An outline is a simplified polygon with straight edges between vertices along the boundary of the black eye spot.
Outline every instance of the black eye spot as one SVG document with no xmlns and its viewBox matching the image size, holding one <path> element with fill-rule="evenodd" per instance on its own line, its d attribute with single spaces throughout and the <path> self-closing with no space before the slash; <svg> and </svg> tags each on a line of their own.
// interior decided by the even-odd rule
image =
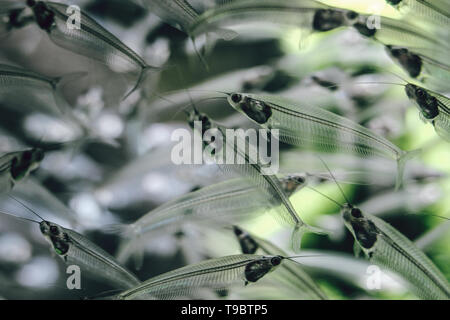
<svg viewBox="0 0 450 320">
<path fill-rule="evenodd" d="M 25 151 L 23 154 L 23 159 L 27 161 L 31 160 L 32 156 L 32 151 Z"/>
<path fill-rule="evenodd" d="M 231 96 L 231 100 L 235 103 L 239 103 L 242 99 L 242 95 L 238 94 L 232 94 Z"/>
<path fill-rule="evenodd" d="M 58 235 L 59 233 L 59 231 L 57 227 L 55 226 L 51 226 L 50 228 L 50 232 L 54 235 Z"/>
<path fill-rule="evenodd" d="M 27 5 L 30 7 L 34 7 L 36 3 L 35 0 L 27 0 Z"/>
<path fill-rule="evenodd" d="M 419 89 L 416 90 L 416 93 L 417 97 L 422 98 L 426 95 L 425 94 L 424 90 L 423 90 L 419 88 Z"/>
<path fill-rule="evenodd" d="M 358 13 L 357 13 L 353 11 L 349 11 L 346 15 L 347 15 L 347 18 L 352 20 L 357 18 L 358 17 Z"/>
<path fill-rule="evenodd" d="M 352 208 L 351 211 L 351 215 L 356 218 L 362 218 L 362 214 L 360 210 L 357 208 Z"/>
<path fill-rule="evenodd" d="M 303 177 L 297 177 L 296 181 L 301 184 L 305 183 L 305 178 Z"/>
<path fill-rule="evenodd" d="M 280 264 L 282 260 L 282 258 L 278 256 L 274 257 L 271 260 L 271 264 L 274 266 L 276 266 Z"/>
<path fill-rule="evenodd" d="M 44 152 L 40 149 L 36 149 L 35 152 L 36 160 L 39 161 L 43 160 L 44 156 Z"/>
</svg>

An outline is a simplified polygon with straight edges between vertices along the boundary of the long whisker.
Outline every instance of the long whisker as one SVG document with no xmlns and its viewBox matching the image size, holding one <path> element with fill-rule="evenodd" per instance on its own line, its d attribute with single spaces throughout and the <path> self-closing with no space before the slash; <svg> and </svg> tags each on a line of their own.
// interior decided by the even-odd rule
<svg viewBox="0 0 450 320">
<path fill-rule="evenodd" d="M 26 205 L 22 202 L 11 195 L 7 195 L 11 198 L 20 204 L 25 208 L 27 209 L 38 217 L 43 221 L 45 221 L 45 219 L 44 219 L 38 214 L 33 210 Z"/>
<path fill-rule="evenodd" d="M 346 201 L 346 203 L 350 203 L 348 199 L 343 191 L 341 187 L 337 181 L 335 177 L 331 171 L 328 166 L 322 158 L 318 155 L 316 155 L 328 171 L 338 187 L 341 193 Z"/>
<path fill-rule="evenodd" d="M 308 188 L 312 190 L 326 198 L 334 203 L 341 208 L 343 208 L 343 206 L 336 201 L 330 197 L 321 192 L 310 186 L 305 186 Z"/>
<path fill-rule="evenodd" d="M 15 215 L 4 211 L 0 211 L 0 214 L 6 215 L 17 219 L 23 220 L 29 222 L 31 222 L 39 224 L 41 223 L 37 221 L 32 219 L 22 217 L 18 216 Z"/>
</svg>

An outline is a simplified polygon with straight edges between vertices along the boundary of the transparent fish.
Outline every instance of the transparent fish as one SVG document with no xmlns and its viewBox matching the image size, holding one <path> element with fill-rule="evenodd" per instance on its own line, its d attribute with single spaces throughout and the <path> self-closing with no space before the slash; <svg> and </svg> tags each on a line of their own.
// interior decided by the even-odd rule
<svg viewBox="0 0 450 320">
<path fill-rule="evenodd" d="M 430 122 L 434 127 L 437 134 L 442 138 L 448 142 L 450 142 L 450 99 L 438 93 L 410 83 L 405 85 L 405 91 L 409 99 L 414 102 L 419 109 L 421 118 L 426 122 Z"/>
<path fill-rule="evenodd" d="M 249 143 L 239 134 L 235 135 L 237 142 L 227 140 L 225 132 L 226 128 L 214 122 L 204 114 L 200 113 L 195 109 L 189 113 L 189 124 L 196 133 L 203 135 L 208 130 L 217 130 L 220 134 L 223 140 L 224 153 L 218 152 L 213 156 L 216 163 L 222 170 L 236 172 L 246 177 L 260 189 L 268 199 L 273 199 L 274 202 L 282 204 L 277 211 L 276 217 L 283 223 L 288 225 L 294 227 L 292 235 L 292 246 L 295 251 L 300 250 L 302 235 L 308 231 L 324 235 L 324 231 L 308 225 L 300 218 L 289 199 L 283 190 L 280 182 L 277 176 L 271 172 L 271 168 L 261 166 L 261 162 L 254 157 L 258 154 L 253 145 Z M 227 161 L 223 161 L 220 156 L 228 156 L 230 153 L 237 157 L 235 164 L 227 164 Z M 194 123 L 202 123 L 202 132 L 198 132 Z M 247 150 L 243 150 L 241 146 L 245 146 Z"/>
<path fill-rule="evenodd" d="M 209 10 L 202 14 L 190 27 L 189 33 L 194 36 L 209 32 L 211 28 L 215 29 L 220 28 L 231 28 L 236 25 L 244 23 L 255 22 L 274 23 L 280 25 L 287 25 L 302 29 L 307 33 L 329 31 L 341 27 L 351 25 L 356 22 L 357 14 L 351 11 L 341 9 L 333 8 L 312 0 L 279 0 L 275 1 L 271 0 L 241 0 L 239 1 L 230 1 L 225 4 Z M 238 34 L 225 34 L 221 37 L 227 41 L 233 38 Z"/>
<path fill-rule="evenodd" d="M 396 63 L 397 63 L 408 73 L 410 77 L 415 78 L 426 84 L 428 86 L 432 86 L 441 90 L 450 90 L 450 87 L 448 83 L 450 79 L 450 60 L 447 53 L 441 52 L 437 50 L 430 49 L 428 50 L 420 49 L 421 52 L 427 51 L 428 53 L 416 53 L 413 48 L 398 47 L 386 45 L 386 50 Z"/>
<path fill-rule="evenodd" d="M 100 279 L 121 289 L 131 288 L 141 283 L 134 275 L 119 264 L 112 256 L 82 235 L 70 229 L 61 226 L 57 224 L 43 219 L 36 213 L 23 204 L 23 205 L 43 221 L 40 222 L 27 218 L 15 217 L 39 224 L 40 231 L 45 238 L 50 244 L 54 252 L 68 265 L 75 265 L 79 266 L 82 272 L 87 272 L 97 279 Z M 5 212 L 1 213 L 11 216 L 15 216 Z"/>
<path fill-rule="evenodd" d="M 40 163 L 44 157 L 43 149 L 29 149 L 22 151 L 11 152 L 0 156 L 0 193 L 8 193 L 13 188 L 15 184 L 23 180 L 34 170 L 38 168 Z"/>
<path fill-rule="evenodd" d="M 195 20 L 198 16 L 197 11 L 185 0 L 140 0 L 141 3 L 146 7 L 153 13 L 157 14 L 163 21 L 172 25 L 176 27 L 182 31 L 186 31 L 189 27 Z"/>
<path fill-rule="evenodd" d="M 169 299 L 186 296 L 200 289 L 205 288 L 215 290 L 219 290 L 238 285 L 246 285 L 257 281 L 277 268 L 285 258 L 280 256 L 240 255 L 233 255 L 204 261 L 194 265 L 189 265 L 163 274 L 152 278 L 133 288 L 119 294 L 114 298 L 125 300 L 144 298 Z"/>
<path fill-rule="evenodd" d="M 381 17 L 378 21 L 371 15 L 364 15 L 360 14 L 357 22 L 352 25 L 360 34 L 371 39 L 374 39 L 383 44 L 388 45 L 417 48 L 417 52 L 421 53 L 420 48 L 430 49 L 434 50 L 437 49 L 445 51 L 449 49 L 449 44 L 447 40 L 437 36 L 404 20 L 397 20 L 385 17 Z"/>
<path fill-rule="evenodd" d="M 69 115 L 70 111 L 70 107 L 63 97 L 62 89 L 69 83 L 79 79 L 85 75 L 85 73 L 75 73 L 66 75 L 61 77 L 53 78 L 47 77 L 22 68 L 4 64 L 0 64 L 0 102 L 25 109 L 30 109 L 30 111 L 36 111 L 38 110 L 60 116 L 65 115 Z"/>
<path fill-rule="evenodd" d="M 27 4 L 34 12 L 36 22 L 41 29 L 46 31 L 52 41 L 56 44 L 66 49 L 85 56 L 99 61 L 105 64 L 114 71 L 125 73 L 128 72 L 138 73 L 138 76 L 135 87 L 125 96 L 127 97 L 139 87 L 145 79 L 147 73 L 157 69 L 150 66 L 136 53 L 85 13 L 81 13 L 80 27 L 72 26 L 69 28 L 68 23 L 72 18 L 68 5 L 59 3 L 43 1 L 38 1 L 30 0 Z"/>
<path fill-rule="evenodd" d="M 414 16 L 420 19 L 425 19 L 429 22 L 433 23 L 440 27 L 448 27 L 450 23 L 450 3 L 445 0 L 386 0 L 386 2 L 395 8 L 401 13 L 403 14 L 405 18 Z"/>
<path fill-rule="evenodd" d="M 372 132 L 366 128 L 352 121 L 325 110 L 304 104 L 302 105 L 280 97 L 238 93 L 228 94 L 228 102 L 236 110 L 244 114 L 252 120 L 267 129 L 280 129 L 280 140 L 289 144 L 316 149 L 318 145 L 327 151 L 349 152 L 364 157 L 376 156 L 393 159 L 397 162 L 397 170 L 396 189 L 402 185 L 404 167 L 407 160 L 417 154 L 418 150 L 407 152 L 402 150 L 384 138 Z"/>
<path fill-rule="evenodd" d="M 202 224 L 210 223 L 230 225 L 240 219 L 247 218 L 264 213 L 279 205 L 271 199 L 264 196 L 258 188 L 242 178 L 229 180 L 208 186 L 182 196 L 163 205 L 149 212 L 133 223 L 129 225 L 118 226 L 124 237 L 129 238 L 121 246 L 117 255 L 119 261 L 124 261 L 129 255 L 129 250 L 134 251 L 134 256 L 137 267 L 141 266 L 143 250 L 143 240 L 154 231 L 159 229 L 167 232 L 167 228 L 178 228 L 182 223 L 191 222 Z M 304 186 L 306 179 L 303 175 L 293 175 L 279 179 L 286 196 L 290 196 Z"/>
<path fill-rule="evenodd" d="M 450 284 L 442 273 L 424 253 L 419 249 L 407 238 L 397 230 L 383 220 L 365 213 L 363 214 L 359 209 L 348 204 L 342 208 L 341 214 L 345 224 L 354 237 L 356 242 L 371 262 L 378 264 L 389 269 L 403 277 L 411 287 L 411 291 L 419 297 L 423 299 L 450 299 Z"/>
<path fill-rule="evenodd" d="M 321 290 L 310 276 L 298 265 L 292 265 L 292 263 L 285 263 L 281 265 L 280 269 L 277 273 L 277 277 L 283 280 L 284 285 L 291 286 L 297 291 L 301 291 L 301 295 L 304 295 L 306 299 L 320 300 L 324 300 L 328 299 L 325 293 Z M 243 254 L 250 254 L 259 253 L 272 256 L 276 255 L 287 256 L 287 253 L 269 241 L 248 233 L 248 232 L 236 226 L 233 226 L 233 230 L 240 243 Z"/>
</svg>

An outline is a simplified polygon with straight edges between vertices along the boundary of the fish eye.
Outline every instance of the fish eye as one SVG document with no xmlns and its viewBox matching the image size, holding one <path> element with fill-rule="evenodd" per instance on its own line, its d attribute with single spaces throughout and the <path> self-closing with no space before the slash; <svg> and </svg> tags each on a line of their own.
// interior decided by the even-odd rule
<svg viewBox="0 0 450 320">
<path fill-rule="evenodd" d="M 357 13 L 353 11 L 349 11 L 349 13 L 348 11 L 346 15 L 347 17 L 347 18 L 352 20 L 357 18 L 358 17 L 358 13 Z"/>
<path fill-rule="evenodd" d="M 282 260 L 283 259 L 279 256 L 275 256 L 277 257 L 273 257 L 271 260 L 271 264 L 274 266 L 276 266 L 280 264 Z"/>
<path fill-rule="evenodd" d="M 50 232 L 54 235 L 58 235 L 59 233 L 59 229 L 55 226 L 51 226 L 50 228 Z"/>
<path fill-rule="evenodd" d="M 39 149 L 37 149 L 35 150 L 36 160 L 39 161 L 43 160 L 44 156 L 44 154 L 43 150 Z"/>
<path fill-rule="evenodd" d="M 416 93 L 417 97 L 422 98 L 426 95 L 425 94 L 424 90 L 423 90 L 419 88 L 419 89 L 416 90 Z"/>
<path fill-rule="evenodd" d="M 29 151 L 25 151 L 23 154 L 24 161 L 25 160 L 31 160 L 32 156 L 32 151 L 28 150 Z"/>
<path fill-rule="evenodd" d="M 239 103 L 242 99 L 242 95 L 238 94 L 234 93 L 236 94 L 232 94 L 231 96 L 231 100 L 235 103 Z"/>
<path fill-rule="evenodd" d="M 361 218 L 363 217 L 361 212 L 362 211 L 357 208 L 353 208 L 352 207 L 351 212 L 352 217 L 357 218 Z"/>
<path fill-rule="evenodd" d="M 297 182 L 301 184 L 305 183 L 305 178 L 300 176 L 301 177 L 297 177 L 296 180 Z"/>
</svg>

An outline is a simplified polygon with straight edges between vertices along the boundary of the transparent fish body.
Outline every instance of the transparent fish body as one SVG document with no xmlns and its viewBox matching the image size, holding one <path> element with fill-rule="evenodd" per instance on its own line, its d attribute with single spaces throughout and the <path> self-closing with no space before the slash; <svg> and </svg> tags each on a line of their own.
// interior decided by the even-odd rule
<svg viewBox="0 0 450 320">
<path fill-rule="evenodd" d="M 4 102 L 7 105 L 18 106 L 22 108 L 54 114 L 60 115 L 66 109 L 66 105 L 62 104 L 58 96 L 57 87 L 61 79 L 55 78 L 49 78 L 21 68 L 8 65 L 0 64 L 0 102 Z"/>
<path fill-rule="evenodd" d="M 450 2 L 443 0 L 386 0 L 386 2 L 390 4 L 400 12 L 405 18 L 408 17 L 414 16 L 418 18 L 426 19 L 426 21 L 431 22 L 436 25 L 440 27 L 449 26 L 450 22 Z"/>
<path fill-rule="evenodd" d="M 447 279 L 428 257 L 407 238 L 397 230 L 390 225 L 379 218 L 366 214 L 362 214 L 360 210 L 347 205 L 342 211 L 342 215 L 345 224 L 355 238 L 355 240 L 370 261 L 394 272 L 403 278 L 409 285 L 412 292 L 419 297 L 423 299 L 450 299 L 450 285 Z"/>
<path fill-rule="evenodd" d="M 286 286 L 292 287 L 293 291 L 299 291 L 301 296 L 302 296 L 306 299 L 319 300 L 324 300 L 328 299 L 325 293 L 321 290 L 310 276 L 305 272 L 301 266 L 290 261 L 285 261 L 281 266 L 274 277 L 281 280 Z M 242 232 L 237 236 L 240 241 L 242 250 L 244 254 L 253 253 L 259 253 L 265 255 L 272 255 L 289 256 L 283 250 L 269 241 L 256 236 L 248 234 L 247 232 L 235 227 L 235 235 L 237 230 Z M 241 240 L 253 240 L 255 245 L 253 249 L 246 247 Z"/>
<path fill-rule="evenodd" d="M 397 189 L 401 184 L 405 162 L 416 152 L 409 153 L 402 150 L 386 139 L 374 133 L 368 129 L 350 120 L 323 109 L 317 108 L 307 105 L 303 105 L 275 96 L 266 96 L 250 94 L 231 94 L 228 99 L 231 106 L 262 126 L 268 129 L 278 129 L 281 141 L 294 145 L 328 152 L 351 153 L 363 157 L 371 157 L 375 156 L 396 160 L 398 165 Z"/>
<path fill-rule="evenodd" d="M 245 0 L 243 1 L 232 1 L 209 10 L 202 14 L 190 28 L 190 34 L 196 36 L 200 34 L 208 32 L 210 28 L 221 29 L 227 28 L 230 29 L 236 25 L 257 22 L 271 23 L 277 25 L 285 25 L 305 30 L 307 33 L 328 31 L 337 28 L 350 25 L 353 16 L 347 17 L 348 11 L 340 9 L 335 9 L 315 1 L 309 0 L 306 1 L 290 0 L 275 1 L 271 0 Z"/>
<path fill-rule="evenodd" d="M 125 289 L 133 287 L 140 284 L 140 281 L 130 272 L 123 267 L 110 255 L 105 251 L 82 235 L 72 230 L 64 228 L 51 222 L 43 221 L 40 225 L 41 232 L 50 243 L 57 255 L 61 257 L 67 265 L 78 265 L 82 272 L 86 272 L 98 279 L 99 278 L 120 288 Z"/>
<path fill-rule="evenodd" d="M 352 26 L 362 35 L 376 40 L 385 45 L 391 45 L 416 48 L 437 49 L 445 51 L 449 49 L 449 44 L 447 40 L 437 36 L 406 21 L 402 20 L 397 20 L 385 17 L 381 17 L 378 25 L 374 22 L 372 16 L 366 15 L 360 15 L 357 22 Z M 416 52 L 421 53 L 420 49 Z"/>
<path fill-rule="evenodd" d="M 198 16 L 198 14 L 194 8 L 185 0 L 142 0 L 146 7 L 153 12 L 159 16 L 163 21 L 172 25 L 176 27 L 182 31 L 186 31 L 189 26 L 193 23 Z"/>
<path fill-rule="evenodd" d="M 204 261 L 194 265 L 189 265 L 163 274 L 152 278 L 142 283 L 141 285 L 118 294 L 115 298 L 127 300 L 148 297 L 159 299 L 171 299 L 179 297 L 187 296 L 201 289 L 219 290 L 238 285 L 243 286 L 250 282 L 255 282 L 277 267 L 272 264 L 273 257 L 267 257 L 255 255 L 233 255 Z M 250 274 L 250 269 L 253 269 L 254 273 Z"/>
<path fill-rule="evenodd" d="M 272 202 L 281 204 L 275 211 L 274 217 L 282 224 L 294 227 L 292 238 L 292 246 L 295 251 L 299 251 L 301 244 L 301 239 L 304 233 L 308 231 L 319 233 L 325 232 L 310 226 L 303 221 L 298 214 L 284 191 L 279 179 L 276 175 L 271 172 L 271 169 L 261 164 L 256 147 L 250 143 L 241 134 L 236 134 L 234 139 L 237 143 L 226 138 L 226 128 L 210 120 L 204 114 L 200 114 L 195 110 L 190 116 L 190 121 L 191 127 L 195 130 L 194 121 L 201 121 L 204 129 L 208 128 L 218 130 L 223 140 L 223 148 L 213 155 L 211 155 L 216 164 L 225 172 L 232 172 L 240 174 L 247 178 L 256 186 L 260 189 L 264 196 Z M 228 163 L 228 158 L 230 154 L 235 159 L 233 164 Z M 198 134 L 201 132 L 195 131 Z"/>
<path fill-rule="evenodd" d="M 433 125 L 437 134 L 446 141 L 450 143 L 450 99 L 445 96 L 431 90 L 409 83 L 405 87 L 405 92 L 408 97 L 419 109 L 421 118 Z"/>
<path fill-rule="evenodd" d="M 119 261 L 125 261 L 132 251 L 135 256 L 137 265 L 139 265 L 142 258 L 143 242 L 147 242 L 148 237 L 158 230 L 176 230 L 184 223 L 212 224 L 216 226 L 227 225 L 265 213 L 280 205 L 280 203 L 273 203 L 255 186 L 245 179 L 237 178 L 218 183 L 184 195 L 153 210 L 142 217 L 132 224 L 122 227 L 125 238 L 119 249 L 117 256 Z M 302 175 L 293 175 L 280 179 L 285 195 L 290 195 L 303 187 L 305 181 Z"/>
<path fill-rule="evenodd" d="M 69 21 L 72 21 L 71 13 L 68 9 L 68 5 L 59 3 L 38 1 L 32 8 L 35 14 L 35 18 L 41 29 L 45 30 L 52 41 L 59 46 L 68 50 L 101 62 L 105 64 L 112 70 L 119 73 L 128 73 L 136 75 L 137 79 L 135 87 L 127 94 L 127 96 L 141 85 L 147 72 L 155 70 L 156 69 L 150 66 L 135 52 L 99 24 L 93 19 L 81 11 L 80 23 L 79 27 L 72 25 L 69 28 Z"/>
<path fill-rule="evenodd" d="M 0 187 L 1 185 L 0 193 L 8 193 L 14 186 L 18 182 L 25 179 L 33 170 L 37 169 L 44 156 L 43 150 L 38 149 L 28 149 L 28 150 L 12 152 L 4 154 L 0 158 Z"/>
</svg>

